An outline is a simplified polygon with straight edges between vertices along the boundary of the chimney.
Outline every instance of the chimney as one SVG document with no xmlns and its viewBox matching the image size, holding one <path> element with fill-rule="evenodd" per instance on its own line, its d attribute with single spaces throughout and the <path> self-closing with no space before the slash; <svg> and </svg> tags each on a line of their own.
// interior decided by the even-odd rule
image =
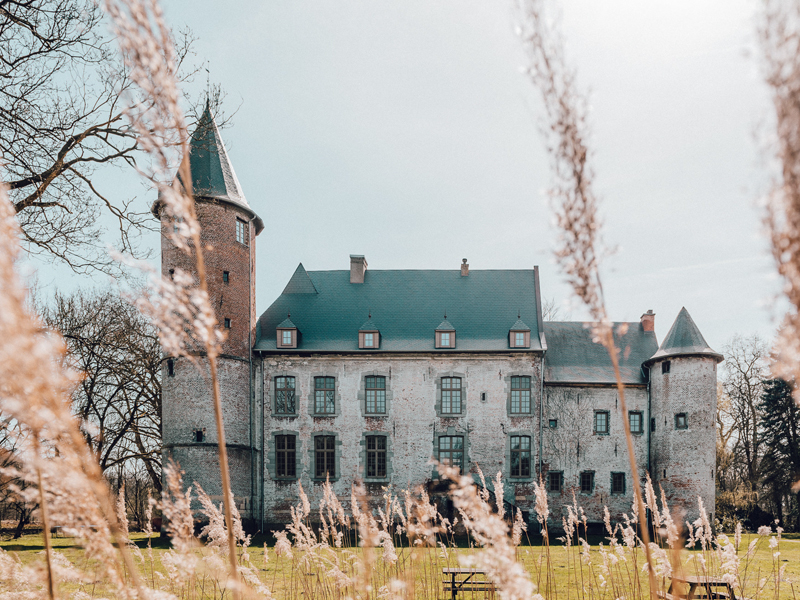
<svg viewBox="0 0 800 600">
<path fill-rule="evenodd" d="M 642 327 L 644 332 L 650 332 L 654 331 L 654 326 L 655 314 L 652 309 L 651 309 L 641 316 L 641 321 Z"/>
<path fill-rule="evenodd" d="M 462 260 L 461 269 L 461 276 L 468 276 L 469 274 L 469 265 L 467 262 L 467 258 L 463 258 Z"/>
<path fill-rule="evenodd" d="M 364 281 L 365 273 L 367 269 L 367 263 L 363 255 L 350 255 L 350 283 L 355 283 L 362 284 Z"/>
</svg>

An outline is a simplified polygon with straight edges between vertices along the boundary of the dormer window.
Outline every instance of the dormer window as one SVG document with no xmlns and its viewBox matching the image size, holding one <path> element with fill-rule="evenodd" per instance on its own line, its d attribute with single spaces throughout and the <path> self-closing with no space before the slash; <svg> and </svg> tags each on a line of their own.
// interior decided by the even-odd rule
<svg viewBox="0 0 800 600">
<path fill-rule="evenodd" d="M 509 331 L 509 346 L 512 348 L 530 348 L 530 329 L 521 319 L 519 313 L 517 320 Z"/>
<path fill-rule="evenodd" d="M 298 332 L 297 328 L 287 315 L 287 318 L 280 324 L 276 327 L 277 339 L 277 348 L 297 348 L 298 338 Z"/>
<path fill-rule="evenodd" d="M 445 313 L 445 320 L 435 329 L 435 348 L 455 348 L 456 344 L 456 335 L 455 328 L 449 322 Z"/>
<path fill-rule="evenodd" d="M 380 345 L 380 333 L 376 325 L 372 320 L 370 312 L 367 320 L 359 329 L 359 349 L 377 349 Z"/>
</svg>

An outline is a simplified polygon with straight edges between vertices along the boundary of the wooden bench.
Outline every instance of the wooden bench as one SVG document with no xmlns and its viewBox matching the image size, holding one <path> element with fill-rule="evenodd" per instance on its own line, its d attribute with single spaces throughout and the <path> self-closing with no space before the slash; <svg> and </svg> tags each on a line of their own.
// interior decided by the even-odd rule
<svg viewBox="0 0 800 600">
<path fill-rule="evenodd" d="M 495 587 L 493 581 L 472 579 L 474 575 L 485 575 L 485 571 L 470 569 L 446 568 L 441 572 L 450 578 L 443 580 L 443 591 L 451 595 L 452 600 L 456 600 L 458 594 L 462 592 L 481 592 L 493 595 L 495 591 Z"/>
<path fill-rule="evenodd" d="M 719 578 L 704 576 L 691 576 L 677 576 L 673 577 L 668 590 L 665 594 L 658 593 L 665 600 L 737 600 L 734 591 L 729 583 Z M 673 589 L 679 581 L 686 592 L 685 596 L 676 594 Z M 748 600 L 740 598 L 739 600 Z"/>
</svg>

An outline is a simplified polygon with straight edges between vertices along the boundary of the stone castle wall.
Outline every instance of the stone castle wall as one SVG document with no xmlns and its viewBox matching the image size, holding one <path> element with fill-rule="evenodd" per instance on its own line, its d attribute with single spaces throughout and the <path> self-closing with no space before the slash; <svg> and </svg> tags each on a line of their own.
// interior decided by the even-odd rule
<svg viewBox="0 0 800 600">
<path fill-rule="evenodd" d="M 699 517 L 698 496 L 702 499 L 707 512 L 712 516 L 715 504 L 716 430 L 715 426 L 717 390 L 716 361 L 710 357 L 690 356 L 669 358 L 669 373 L 662 373 L 663 360 L 651 365 L 651 387 L 653 414 L 655 421 L 655 430 L 652 434 L 652 471 L 655 489 L 660 496 L 659 486 L 663 487 L 671 510 L 676 521 L 693 521 Z M 679 412 L 687 415 L 686 429 L 679 429 L 676 425 L 676 416 Z"/>
</svg>

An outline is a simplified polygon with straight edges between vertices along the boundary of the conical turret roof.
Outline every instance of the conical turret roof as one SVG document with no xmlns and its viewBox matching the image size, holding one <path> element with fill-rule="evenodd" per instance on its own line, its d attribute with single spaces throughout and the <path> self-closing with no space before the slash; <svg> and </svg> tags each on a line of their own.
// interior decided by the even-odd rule
<svg viewBox="0 0 800 600">
<path fill-rule="evenodd" d="M 215 200 L 231 204 L 244 209 L 254 217 L 257 235 L 263 230 L 263 223 L 249 205 L 242 191 L 241 186 L 234 170 L 209 104 L 207 101 L 205 108 L 190 139 L 188 160 L 191 177 L 191 193 L 195 199 Z M 157 214 L 159 202 L 153 205 L 153 212 Z M 176 178 L 183 185 L 179 171 Z"/>
<path fill-rule="evenodd" d="M 683 307 L 658 350 L 646 363 L 650 363 L 656 360 L 669 357 L 687 355 L 705 355 L 713 358 L 720 363 L 724 357 L 710 348 L 696 325 L 687 310 Z"/>
</svg>

